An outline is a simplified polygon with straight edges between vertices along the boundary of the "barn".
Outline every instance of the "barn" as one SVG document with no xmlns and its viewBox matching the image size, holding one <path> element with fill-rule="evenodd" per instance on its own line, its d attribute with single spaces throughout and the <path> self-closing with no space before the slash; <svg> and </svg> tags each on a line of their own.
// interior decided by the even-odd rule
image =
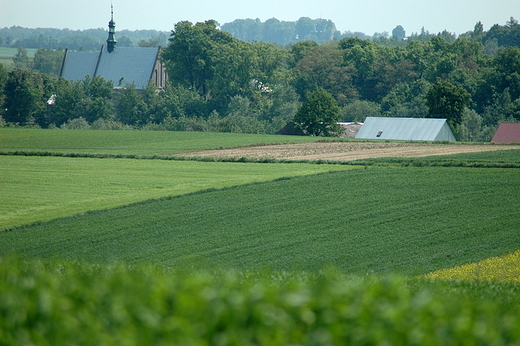
<svg viewBox="0 0 520 346">
<path fill-rule="evenodd" d="M 394 140 L 438 141 L 456 141 L 456 140 L 446 120 L 447 119 L 427 118 L 404 118 L 382 117 L 367 117 L 356 136 L 355 139 L 371 139 Z"/>
<path fill-rule="evenodd" d="M 520 123 L 505 122 L 500 124 L 496 132 L 491 141 L 491 142 L 502 143 L 520 143 Z"/>
<path fill-rule="evenodd" d="M 66 50 L 61 69 L 60 76 L 66 79 L 73 81 L 83 80 L 88 76 L 92 77 L 99 76 L 113 83 L 114 88 L 121 88 L 128 84 L 134 84 L 137 89 L 145 89 L 151 81 L 157 88 L 162 88 L 166 85 L 167 76 L 165 66 L 159 59 L 160 47 L 116 47 L 115 30 L 115 24 L 112 13 L 112 17 L 109 23 L 109 33 L 106 46 L 104 44 L 98 52 L 76 51 L 72 51 Z"/>
</svg>

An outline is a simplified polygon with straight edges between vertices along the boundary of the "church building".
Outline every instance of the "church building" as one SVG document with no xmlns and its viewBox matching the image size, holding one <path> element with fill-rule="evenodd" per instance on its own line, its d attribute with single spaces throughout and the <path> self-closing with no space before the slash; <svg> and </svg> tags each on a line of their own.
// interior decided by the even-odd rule
<svg viewBox="0 0 520 346">
<path fill-rule="evenodd" d="M 93 77 L 98 76 L 113 82 L 114 88 L 122 88 L 129 84 L 134 84 L 137 90 L 141 90 L 146 88 L 150 82 L 158 89 L 164 88 L 167 80 L 167 75 L 165 67 L 159 58 L 159 55 L 161 47 L 116 47 L 117 42 L 115 36 L 115 24 L 112 11 L 109 26 L 109 31 L 106 45 L 102 45 L 100 51 L 91 52 L 66 50 L 61 69 L 60 76 L 72 81 L 82 80 L 87 76 Z"/>
</svg>

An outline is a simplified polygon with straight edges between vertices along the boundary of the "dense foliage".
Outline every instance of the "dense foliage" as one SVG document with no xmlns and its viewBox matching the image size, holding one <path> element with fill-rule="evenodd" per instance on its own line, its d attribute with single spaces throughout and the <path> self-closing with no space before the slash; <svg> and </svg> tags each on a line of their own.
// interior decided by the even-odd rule
<svg viewBox="0 0 520 346">
<path fill-rule="evenodd" d="M 320 88 L 308 94 L 306 100 L 299 109 L 294 118 L 295 126 L 308 135 L 319 136 L 330 136 L 338 134 L 339 130 L 339 126 L 337 123 L 339 120 L 340 114 L 340 110 L 331 94 Z"/>
<path fill-rule="evenodd" d="M 31 72 L 32 78 L 20 78 L 21 70 L 31 67 L 45 73 L 55 74 L 62 53 L 40 48 L 31 61 L 22 47 L 15 58 L 16 70 L 0 70 L 0 84 L 5 107 L 0 112 L 3 120 L 13 124 L 36 124 L 42 127 L 85 127 L 100 119 L 117 123 L 119 128 L 126 126 L 156 130 L 206 131 L 262 133 L 275 133 L 291 122 L 309 93 L 321 88 L 333 96 L 340 108 L 343 121 L 363 121 L 366 116 L 424 117 L 429 116 L 446 117 L 460 140 L 489 141 L 500 121 L 520 121 L 520 50 L 515 34 L 520 26 L 512 17 L 505 26 L 495 25 L 485 33 L 480 22 L 470 31 L 457 37 L 443 33 L 435 35 L 424 32 L 403 38 L 404 28 L 396 27 L 391 38 L 378 37 L 371 40 L 356 37 L 341 37 L 321 42 L 302 40 L 282 46 L 260 41 L 243 41 L 224 31 L 213 20 L 195 24 L 185 21 L 177 23 L 161 55 L 168 68 L 170 83 L 164 90 L 136 90 L 133 85 L 127 85 L 115 94 L 100 90 L 112 87 L 94 79 L 71 83 L 61 79 L 36 76 L 37 72 Z M 298 37 L 304 34 L 314 22 L 301 19 L 295 27 Z M 27 106 L 32 108 L 22 113 L 12 108 L 20 97 L 28 99 Z M 55 94 L 57 103 L 49 115 L 42 103 Z M 439 103 L 446 91 L 450 96 L 451 102 Z"/>
<path fill-rule="evenodd" d="M 87 345 L 308 345 L 459 345 L 463 344 L 502 345 L 517 344 L 520 340 L 518 305 L 520 301 L 519 285 L 510 283 L 449 282 L 393 277 L 353 277 L 331 270 L 318 273 L 275 271 L 211 271 L 123 265 L 112 266 L 60 261 L 50 262 L 24 261 L 14 258 L 1 258 L 0 263 L 0 343 L 4 345 L 53 345 L 64 344 Z"/>
</svg>

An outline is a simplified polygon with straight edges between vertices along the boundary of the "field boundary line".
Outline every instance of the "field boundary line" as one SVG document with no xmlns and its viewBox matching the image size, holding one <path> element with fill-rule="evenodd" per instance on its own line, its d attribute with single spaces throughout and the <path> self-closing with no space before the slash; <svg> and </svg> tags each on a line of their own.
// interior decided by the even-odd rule
<svg viewBox="0 0 520 346">
<path fill-rule="evenodd" d="M 436 157 L 407 158 L 391 157 L 366 159 L 348 160 L 327 160 L 323 159 L 307 160 L 303 159 L 299 160 L 289 159 L 261 158 L 237 157 L 219 157 L 174 155 L 148 155 L 126 154 L 107 154 L 85 153 L 77 153 L 71 152 L 67 153 L 44 151 L 0 151 L 0 155 L 5 156 L 45 156 L 72 158 L 94 158 L 101 159 L 105 158 L 114 159 L 119 159 L 157 160 L 184 161 L 215 162 L 242 163 L 296 163 L 365 166 L 388 166 L 411 167 L 457 167 L 480 168 L 520 168 L 520 163 L 506 162 L 462 161 L 464 160 L 447 160 L 429 159 Z"/>
</svg>

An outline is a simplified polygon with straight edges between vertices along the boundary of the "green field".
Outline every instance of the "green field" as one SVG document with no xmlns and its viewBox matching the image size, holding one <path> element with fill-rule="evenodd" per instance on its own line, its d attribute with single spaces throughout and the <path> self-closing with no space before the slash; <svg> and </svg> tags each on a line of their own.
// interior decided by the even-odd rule
<svg viewBox="0 0 520 346">
<path fill-rule="evenodd" d="M 265 267 L 280 270 L 318 270 L 330 264 L 348 272 L 361 274 L 393 272 L 414 275 L 508 253 L 518 249 L 520 244 L 520 210 L 516 207 L 520 196 L 520 172 L 516 169 L 447 168 L 439 167 L 417 168 L 374 168 L 340 172 L 287 179 L 165 199 L 43 223 L 0 233 L 0 255 L 15 252 L 25 257 L 46 258 L 55 257 L 101 263 L 113 261 L 154 263 L 167 265 L 188 264 L 225 268 L 251 269 Z"/>
<path fill-rule="evenodd" d="M 385 165 L 408 166 L 413 166 L 417 167 L 424 166 L 464 167 L 476 167 L 515 168 L 520 168 L 520 144 L 517 150 L 512 150 L 487 151 L 481 152 L 433 156 L 428 157 L 406 158 L 387 158 L 363 159 L 355 161 L 357 164 L 372 165 Z"/>
<path fill-rule="evenodd" d="M 207 189 L 218 189 L 235 185 L 272 180 L 292 176 L 312 174 L 348 168 L 344 166 L 298 164 L 274 164 L 263 166 L 253 163 L 223 163 L 179 161 L 121 159 L 99 159 L 28 156 L 0 156 L 0 190 L 2 194 L 0 201 L 0 230 L 38 221 L 44 221 L 92 210 L 111 208 L 130 203 L 156 198 L 185 194 Z"/>
<path fill-rule="evenodd" d="M 12 59 L 16 56 L 18 49 L 16 48 L 0 47 L 0 63 L 3 64 L 6 69 L 9 69 L 14 68 L 14 63 Z M 36 49 L 27 49 L 27 55 L 29 58 L 33 58 L 36 51 Z"/>
<path fill-rule="evenodd" d="M 104 344 L 111 345 L 520 345 L 520 280 L 494 275 L 493 281 L 425 279 L 424 274 L 509 254 L 520 250 L 520 175 L 518 150 L 411 159 L 390 158 L 358 161 L 366 167 L 302 163 L 238 163 L 165 160 L 169 155 L 192 150 L 299 140 L 305 137 L 122 131 L 81 131 L 0 129 L 0 212 L 8 217 L 6 230 L 0 231 L 0 345 Z M 149 159 L 113 158 L 119 155 L 143 155 Z M 65 154 L 90 157 L 53 157 L 51 153 Z M 15 222 L 17 209 L 26 214 Z"/>
<path fill-rule="evenodd" d="M 0 128 L 0 152 L 13 151 L 94 154 L 161 155 L 166 155 L 206 149 L 213 149 L 273 143 L 290 143 L 316 141 L 320 137 L 288 136 L 225 133 L 154 131 L 103 131 L 81 130 L 45 130 Z"/>
</svg>

